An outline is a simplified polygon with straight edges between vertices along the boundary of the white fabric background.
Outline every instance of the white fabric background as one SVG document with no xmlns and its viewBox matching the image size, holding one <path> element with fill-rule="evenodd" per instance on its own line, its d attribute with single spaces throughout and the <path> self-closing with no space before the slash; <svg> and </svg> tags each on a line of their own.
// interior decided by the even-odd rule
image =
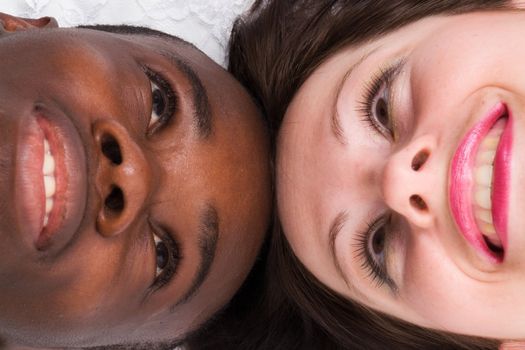
<svg viewBox="0 0 525 350">
<path fill-rule="evenodd" d="M 141 25 L 160 30 L 179 36 L 193 43 L 217 62 L 224 65 L 225 61 L 225 49 L 233 21 L 236 16 L 248 9 L 253 0 L 0 0 L 0 11 L 19 16 L 33 18 L 45 16 L 52 16 L 56 18 L 61 26 L 68 27 L 83 24 L 120 24 Z"/>
</svg>

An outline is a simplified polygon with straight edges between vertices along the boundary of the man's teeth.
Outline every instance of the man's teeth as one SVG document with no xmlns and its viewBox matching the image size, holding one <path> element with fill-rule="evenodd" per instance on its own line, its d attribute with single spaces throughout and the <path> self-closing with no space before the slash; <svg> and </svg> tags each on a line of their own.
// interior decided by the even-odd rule
<svg viewBox="0 0 525 350">
<path fill-rule="evenodd" d="M 43 172 L 44 188 L 46 200 L 45 201 L 45 213 L 43 225 L 45 227 L 47 224 L 49 219 L 49 215 L 54 205 L 54 196 L 56 189 L 56 182 L 54 174 L 55 170 L 55 161 L 53 156 L 51 153 L 48 141 L 44 138 L 44 151 Z"/>
<path fill-rule="evenodd" d="M 481 144 L 476 157 L 476 164 L 474 170 L 474 198 L 475 204 L 473 209 L 478 227 L 485 238 L 493 247 L 501 248 L 502 244 L 493 224 L 492 213 L 492 199 L 491 201 L 493 178 L 493 165 L 498 143 L 505 126 L 505 121 L 500 119 L 489 132 Z"/>
</svg>

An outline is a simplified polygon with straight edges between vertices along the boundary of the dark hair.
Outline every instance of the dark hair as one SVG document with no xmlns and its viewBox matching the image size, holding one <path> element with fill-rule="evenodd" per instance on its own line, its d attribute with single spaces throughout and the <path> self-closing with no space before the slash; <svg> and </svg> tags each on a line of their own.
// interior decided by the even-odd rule
<svg viewBox="0 0 525 350">
<path fill-rule="evenodd" d="M 241 350 L 316 350 L 322 349 L 337 350 L 346 349 L 339 345 L 303 311 L 298 308 L 284 293 L 280 285 L 280 279 L 276 279 L 273 272 L 274 264 L 267 264 L 267 258 L 269 243 L 269 239 L 263 247 L 260 256 L 247 280 L 236 296 L 229 305 L 227 310 L 214 318 L 213 322 L 208 323 L 197 332 L 188 338 L 185 346 L 190 350 L 214 350 L 218 349 Z"/>
<path fill-rule="evenodd" d="M 81 29 L 88 29 L 112 33 L 118 34 L 129 35 L 142 35 L 169 39 L 181 44 L 187 45 L 192 47 L 195 49 L 200 51 L 197 47 L 181 38 L 161 31 L 142 26 L 123 25 L 115 25 L 95 24 L 93 25 L 82 25 L 75 27 Z"/>
<path fill-rule="evenodd" d="M 240 82 L 249 90 L 267 117 L 274 135 L 278 132 L 287 107 L 300 87 L 313 71 L 329 57 L 342 48 L 370 40 L 427 16 L 460 14 L 475 11 L 511 8 L 510 1 L 502 0 L 352 0 L 257 0 L 249 12 L 235 22 L 230 41 L 229 54 L 229 69 Z M 464 336 L 431 330 L 420 327 L 370 309 L 344 297 L 326 287 L 301 264 L 292 251 L 277 222 L 272 240 L 269 257 L 269 269 L 275 282 L 295 304 L 304 317 L 310 317 L 314 328 L 319 327 L 328 334 L 344 348 L 361 349 L 497 349 L 500 341 Z M 303 328 L 307 333 L 313 328 Z"/>
</svg>

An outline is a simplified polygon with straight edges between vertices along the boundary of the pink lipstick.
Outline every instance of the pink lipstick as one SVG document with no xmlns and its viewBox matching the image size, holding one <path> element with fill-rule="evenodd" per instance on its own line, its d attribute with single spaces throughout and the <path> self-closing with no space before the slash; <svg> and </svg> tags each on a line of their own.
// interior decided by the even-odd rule
<svg viewBox="0 0 525 350">
<path fill-rule="evenodd" d="M 480 253 L 496 263 L 503 261 L 507 242 L 508 197 L 510 174 L 510 162 L 512 146 L 512 118 L 506 104 L 498 103 L 463 137 L 455 153 L 451 163 L 449 195 L 452 214 L 460 231 L 468 242 Z"/>
</svg>

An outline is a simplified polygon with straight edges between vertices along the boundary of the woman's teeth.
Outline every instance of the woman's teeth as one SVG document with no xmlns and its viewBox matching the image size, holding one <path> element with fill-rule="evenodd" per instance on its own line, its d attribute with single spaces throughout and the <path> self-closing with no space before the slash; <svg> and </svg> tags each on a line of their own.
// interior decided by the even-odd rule
<svg viewBox="0 0 525 350">
<path fill-rule="evenodd" d="M 45 203 L 45 213 L 43 225 L 45 228 L 49 219 L 49 215 L 54 205 L 54 196 L 56 189 L 56 182 L 54 174 L 55 168 L 55 161 L 53 156 L 51 153 L 48 141 L 44 138 L 44 151 L 43 172 L 44 188 L 46 200 Z"/>
<path fill-rule="evenodd" d="M 491 198 L 493 179 L 493 165 L 497 147 L 505 126 L 505 120 L 499 119 L 484 139 L 479 148 L 474 169 L 474 198 L 475 204 L 473 209 L 478 227 L 485 238 L 488 244 L 497 249 L 501 249 L 502 244 L 493 224 L 492 213 L 492 202 Z"/>
</svg>

